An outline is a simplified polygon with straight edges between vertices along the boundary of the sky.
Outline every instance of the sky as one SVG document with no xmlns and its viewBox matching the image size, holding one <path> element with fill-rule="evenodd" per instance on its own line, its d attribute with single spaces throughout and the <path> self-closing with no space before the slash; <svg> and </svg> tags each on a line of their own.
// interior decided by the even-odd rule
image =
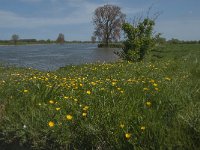
<svg viewBox="0 0 200 150">
<path fill-rule="evenodd" d="M 48 39 L 55 40 L 60 32 L 65 35 L 65 40 L 71 41 L 72 40 L 81 40 L 83 41 L 90 40 L 94 30 L 94 26 L 92 22 L 92 18 L 97 7 L 109 4 L 120 6 L 124 14 L 125 12 L 127 21 L 131 22 L 134 18 L 142 15 L 145 16 L 148 9 L 152 6 L 150 13 L 153 17 L 153 13 L 159 12 L 160 14 L 156 21 L 155 32 L 163 34 L 161 35 L 167 39 L 176 38 L 183 40 L 200 40 L 200 0 L 0 0 L 0 40 L 9 40 L 13 34 L 18 34 L 21 39 L 30 39 L 34 38 L 39 40 L 42 39 L 46 40 Z"/>
</svg>

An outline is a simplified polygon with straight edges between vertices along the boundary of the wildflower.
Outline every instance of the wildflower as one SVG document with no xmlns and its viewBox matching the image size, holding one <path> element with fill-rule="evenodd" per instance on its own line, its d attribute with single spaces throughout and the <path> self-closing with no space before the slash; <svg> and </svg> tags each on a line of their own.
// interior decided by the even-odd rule
<svg viewBox="0 0 200 150">
<path fill-rule="evenodd" d="M 149 108 L 151 105 L 152 105 L 150 101 L 147 101 L 146 104 Z"/>
<path fill-rule="evenodd" d="M 38 103 L 39 106 L 41 106 L 41 103 Z"/>
<path fill-rule="evenodd" d="M 120 124 L 120 128 L 124 128 L 125 125 L 124 124 Z"/>
<path fill-rule="evenodd" d="M 68 120 L 72 120 L 73 117 L 71 115 L 67 115 L 66 118 Z"/>
<path fill-rule="evenodd" d="M 70 97 L 64 96 L 64 99 L 68 99 Z"/>
<path fill-rule="evenodd" d="M 148 82 L 154 83 L 156 81 L 152 79 Z"/>
<path fill-rule="evenodd" d="M 159 85 L 155 83 L 152 85 L 156 87 Z"/>
<path fill-rule="evenodd" d="M 81 88 L 83 85 L 84 84 L 80 84 Z"/>
<path fill-rule="evenodd" d="M 157 91 L 160 89 L 156 88 L 154 89 Z"/>
<path fill-rule="evenodd" d="M 62 108 L 56 108 L 57 111 L 61 109 Z"/>
<path fill-rule="evenodd" d="M 99 89 L 102 90 L 102 91 L 106 89 L 104 88 Z"/>
<path fill-rule="evenodd" d="M 95 82 L 91 82 L 91 83 L 94 87 L 96 84 Z"/>
<path fill-rule="evenodd" d="M 170 81 L 171 79 L 169 77 L 165 77 L 165 81 L 166 80 Z"/>
<path fill-rule="evenodd" d="M 54 122 L 51 121 L 48 123 L 49 127 L 53 127 L 55 125 Z"/>
<path fill-rule="evenodd" d="M 126 133 L 125 135 L 126 139 L 130 139 L 131 138 L 131 134 L 130 133 Z"/>
<path fill-rule="evenodd" d="M 116 82 L 112 82 L 113 87 L 115 84 L 116 86 Z"/>
<path fill-rule="evenodd" d="M 27 93 L 28 91 L 29 90 L 24 90 L 24 93 Z"/>
<path fill-rule="evenodd" d="M 87 113 L 82 113 L 82 116 L 85 117 L 87 116 Z"/>
<path fill-rule="evenodd" d="M 89 108 L 89 106 L 86 106 L 82 109 L 85 111 L 87 111 Z"/>
<path fill-rule="evenodd" d="M 49 103 L 52 104 L 55 102 L 52 100 L 50 100 Z"/>
<path fill-rule="evenodd" d="M 144 91 L 150 90 L 147 88 L 143 88 Z"/>
<path fill-rule="evenodd" d="M 91 91 L 87 90 L 89 91 L 85 92 L 89 95 L 91 94 Z"/>
<path fill-rule="evenodd" d="M 145 126 L 141 126 L 141 130 L 144 131 L 145 130 Z"/>
</svg>

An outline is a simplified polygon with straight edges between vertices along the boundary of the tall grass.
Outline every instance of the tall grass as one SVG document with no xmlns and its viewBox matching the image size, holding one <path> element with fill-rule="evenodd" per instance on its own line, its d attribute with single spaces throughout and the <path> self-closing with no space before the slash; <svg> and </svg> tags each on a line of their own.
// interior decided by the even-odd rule
<svg viewBox="0 0 200 150">
<path fill-rule="evenodd" d="M 199 80 L 200 74 L 199 58 L 200 54 L 200 45 L 166 45 L 153 52 L 154 57 L 150 57 L 151 61 L 147 61 L 138 63 L 123 62 L 119 62 L 107 64 L 90 64 L 75 66 L 68 66 L 53 72 L 48 73 L 30 69 L 7 67 L 0 67 L 0 136 L 4 144 L 7 143 L 23 145 L 23 147 L 37 149 L 198 149 L 200 146 L 200 84 Z"/>
</svg>

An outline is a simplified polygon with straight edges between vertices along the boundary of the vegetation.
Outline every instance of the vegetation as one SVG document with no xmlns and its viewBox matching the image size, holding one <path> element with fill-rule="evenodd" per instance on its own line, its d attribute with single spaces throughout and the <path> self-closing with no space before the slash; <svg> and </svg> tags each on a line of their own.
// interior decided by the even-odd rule
<svg viewBox="0 0 200 150">
<path fill-rule="evenodd" d="M 121 29 L 122 25 L 125 21 L 125 13 L 124 15 L 121 11 L 121 9 L 119 6 L 111 5 L 105 5 L 101 7 L 98 7 L 95 11 L 93 21 L 95 28 L 94 35 L 104 44 L 105 44 L 107 48 L 109 44 L 109 42 L 114 41 L 118 41 L 120 38 Z"/>
<path fill-rule="evenodd" d="M 13 34 L 11 38 L 11 42 L 12 40 L 16 46 L 18 39 L 19 41 L 19 36 L 17 34 Z"/>
<path fill-rule="evenodd" d="M 108 45 L 101 43 L 99 45 L 98 43 L 98 48 L 107 48 L 105 47 L 110 48 L 122 48 L 125 46 L 121 43 L 109 43 Z"/>
<path fill-rule="evenodd" d="M 65 42 L 64 34 L 60 33 L 58 36 L 57 40 L 56 41 L 57 43 L 62 44 Z"/>
<path fill-rule="evenodd" d="M 91 37 L 91 42 L 94 43 L 96 42 L 96 37 L 94 36 Z"/>
<path fill-rule="evenodd" d="M 132 25 L 129 23 L 127 23 L 123 24 L 122 28 L 126 35 L 126 40 L 123 42 L 124 46 L 123 51 L 117 53 L 120 57 L 126 60 L 135 62 L 136 61 L 140 61 L 144 59 L 147 52 L 152 50 L 155 46 L 156 42 L 156 36 L 153 35 L 153 30 L 154 24 L 155 24 L 153 20 L 146 18 L 143 21 L 136 23 L 133 25 Z"/>
<path fill-rule="evenodd" d="M 162 46 L 156 50 L 150 60 L 135 63 L 127 62 L 119 62 L 108 64 L 92 64 L 76 66 L 68 66 L 60 69 L 54 72 L 41 72 L 37 70 L 0 66 L 0 136 L 4 143 L 22 144 L 26 148 L 31 147 L 37 149 L 198 149 L 200 146 L 200 105 L 199 101 L 200 95 L 200 84 L 199 80 L 200 72 L 200 46 L 195 44 L 187 45 L 173 45 Z M 5 144 L 0 146 L 5 148 Z"/>
</svg>

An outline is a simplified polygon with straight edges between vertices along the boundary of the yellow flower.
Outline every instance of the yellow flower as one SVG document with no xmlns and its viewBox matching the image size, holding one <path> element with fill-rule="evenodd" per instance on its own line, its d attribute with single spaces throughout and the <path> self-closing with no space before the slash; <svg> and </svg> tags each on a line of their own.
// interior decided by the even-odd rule
<svg viewBox="0 0 200 150">
<path fill-rule="evenodd" d="M 141 130 L 144 131 L 145 130 L 145 126 L 141 126 Z"/>
<path fill-rule="evenodd" d="M 146 104 L 149 108 L 151 105 L 152 105 L 150 101 L 147 101 Z"/>
<path fill-rule="evenodd" d="M 82 116 L 85 117 L 87 116 L 87 113 L 82 113 Z"/>
<path fill-rule="evenodd" d="M 124 128 L 125 125 L 124 124 L 120 124 L 120 128 Z"/>
<path fill-rule="evenodd" d="M 95 82 L 91 82 L 92 85 L 96 85 L 96 83 Z"/>
<path fill-rule="evenodd" d="M 49 103 L 52 104 L 55 102 L 52 100 L 50 100 Z"/>
<path fill-rule="evenodd" d="M 76 102 L 78 102 L 78 99 L 76 98 L 73 100 Z"/>
<path fill-rule="evenodd" d="M 128 140 L 129 139 L 131 138 L 131 134 L 130 133 L 126 133 L 125 136 Z"/>
<path fill-rule="evenodd" d="M 112 84 L 113 86 L 117 84 L 116 82 L 112 82 Z"/>
<path fill-rule="evenodd" d="M 56 108 L 57 111 L 61 109 L 62 108 Z"/>
<path fill-rule="evenodd" d="M 169 77 L 165 77 L 165 81 L 166 80 L 170 81 L 171 79 Z"/>
<path fill-rule="evenodd" d="M 156 87 L 159 85 L 155 83 L 152 85 Z"/>
<path fill-rule="evenodd" d="M 87 111 L 89 108 L 89 106 L 86 106 L 82 109 L 85 111 Z"/>
<path fill-rule="evenodd" d="M 150 90 L 147 88 L 143 88 L 144 91 Z"/>
<path fill-rule="evenodd" d="M 88 90 L 86 93 L 90 95 L 91 93 L 92 92 Z"/>
<path fill-rule="evenodd" d="M 67 115 L 66 118 L 68 120 L 72 120 L 73 117 L 71 115 Z"/>
<path fill-rule="evenodd" d="M 84 84 L 80 84 L 81 88 L 83 85 Z"/>
<path fill-rule="evenodd" d="M 156 88 L 154 89 L 157 91 L 160 89 Z"/>
<path fill-rule="evenodd" d="M 156 81 L 152 79 L 148 82 L 154 83 Z"/>
<path fill-rule="evenodd" d="M 27 93 L 28 91 L 29 90 L 24 90 L 24 93 Z"/>
<path fill-rule="evenodd" d="M 55 125 L 54 122 L 51 121 L 48 123 L 49 127 L 53 127 Z"/>
</svg>

